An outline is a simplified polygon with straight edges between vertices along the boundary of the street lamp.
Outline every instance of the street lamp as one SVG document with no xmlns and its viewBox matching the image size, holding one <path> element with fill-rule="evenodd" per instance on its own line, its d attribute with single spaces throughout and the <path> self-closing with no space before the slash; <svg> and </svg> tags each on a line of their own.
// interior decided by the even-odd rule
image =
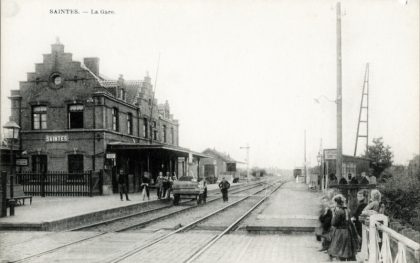
<svg viewBox="0 0 420 263">
<path fill-rule="evenodd" d="M 340 78 L 339 83 L 340 81 L 339 86 L 337 90 L 337 99 L 333 100 L 324 95 L 321 95 L 317 98 L 313 98 L 315 103 L 321 104 L 321 99 L 324 99 L 329 102 L 336 104 L 337 108 L 336 114 L 337 122 L 336 135 L 337 133 L 337 144 L 336 165 L 336 174 L 338 181 L 342 176 L 342 104 L 341 83 L 341 70 L 340 68 L 340 73 L 338 78 Z M 328 184 L 328 172 L 327 170 L 326 181 L 326 188 Z"/>
<path fill-rule="evenodd" d="M 333 100 L 324 95 L 321 95 L 317 98 L 313 98 L 314 102 L 317 102 L 315 103 L 320 104 L 321 102 L 321 100 L 322 98 L 329 102 L 334 103 L 336 104 L 337 102 L 337 100 Z"/>
<path fill-rule="evenodd" d="M 19 137 L 19 133 L 20 127 L 17 123 L 13 121 L 9 121 L 3 126 L 4 132 L 4 138 L 8 140 L 10 140 L 10 198 L 9 202 L 10 208 L 10 216 L 14 216 L 14 209 L 15 203 L 13 190 L 14 184 L 14 180 L 13 176 L 16 168 L 15 163 L 13 151 L 14 149 L 14 141 L 18 139 Z"/>
</svg>

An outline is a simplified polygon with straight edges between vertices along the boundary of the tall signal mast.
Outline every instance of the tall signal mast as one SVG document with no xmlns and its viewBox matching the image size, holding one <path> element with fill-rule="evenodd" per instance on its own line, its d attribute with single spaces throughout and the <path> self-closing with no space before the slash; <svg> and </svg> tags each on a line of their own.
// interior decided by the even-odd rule
<svg viewBox="0 0 420 263">
<path fill-rule="evenodd" d="M 369 110 L 368 112 L 369 104 L 369 63 L 366 64 L 364 80 L 363 84 L 361 100 L 359 114 L 357 129 L 356 140 L 355 145 L 354 156 L 356 156 L 357 152 L 358 143 L 360 138 L 366 138 L 366 153 L 368 149 L 369 137 L 368 138 L 369 132 L 369 121 L 368 123 L 369 117 Z M 360 134 L 360 125 L 361 123 L 365 123 L 366 131 L 365 129 L 365 134 Z M 362 117 L 363 114 L 365 118 Z"/>
</svg>

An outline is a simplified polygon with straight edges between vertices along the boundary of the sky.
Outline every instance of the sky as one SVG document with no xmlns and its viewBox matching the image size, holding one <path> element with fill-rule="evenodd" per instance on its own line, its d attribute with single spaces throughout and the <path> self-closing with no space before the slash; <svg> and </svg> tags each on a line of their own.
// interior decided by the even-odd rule
<svg viewBox="0 0 420 263">
<path fill-rule="evenodd" d="M 320 148 L 336 148 L 336 142 L 336 64 L 336 1 L 326 0 L 241 1 L 139 0 L 89 0 L 85 1 L 67 0 L 58 1 L 2 0 L 1 34 L 1 125 L 6 122 L 10 113 L 10 89 L 19 89 L 19 81 L 26 81 L 26 72 L 33 72 L 36 64 L 42 62 L 42 54 L 50 53 L 50 46 L 58 37 L 75 61 L 82 61 L 84 57 L 100 57 L 100 73 L 115 80 L 121 74 L 127 79 L 142 79 L 148 71 L 154 84 L 160 54 L 159 70 L 157 75 L 156 96 L 159 102 L 169 101 L 172 113 L 180 122 L 180 145 L 199 152 L 209 147 L 226 153 L 240 161 L 246 161 L 246 151 L 240 147 L 250 145 L 250 166 L 290 168 L 302 166 L 304 159 L 304 134 L 306 129 L 306 152 L 309 165 L 316 165 L 316 156 Z M 354 0 L 342 2 L 343 140 L 343 154 L 353 155 L 366 62 L 370 64 L 369 85 L 369 138 L 383 137 L 385 144 L 392 146 L 395 163 L 406 164 L 419 150 L 419 0 Z M 78 10 L 79 14 L 51 14 L 49 10 L 68 9 Z M 92 10 L 109 10 L 114 14 L 91 14 Z M 361 139 L 358 148 L 363 149 L 365 144 Z"/>
</svg>

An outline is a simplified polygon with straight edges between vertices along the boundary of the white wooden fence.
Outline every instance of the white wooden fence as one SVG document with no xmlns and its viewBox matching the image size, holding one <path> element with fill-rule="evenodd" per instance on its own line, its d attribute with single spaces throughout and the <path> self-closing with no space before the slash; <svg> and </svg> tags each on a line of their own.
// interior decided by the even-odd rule
<svg viewBox="0 0 420 263">
<path fill-rule="evenodd" d="M 374 263 L 403 263 L 420 262 L 420 244 L 404 236 L 388 227 L 389 220 L 388 217 L 382 214 L 377 214 L 369 216 L 369 225 L 363 225 L 362 240 L 362 246 L 360 255 L 365 262 Z"/>
</svg>

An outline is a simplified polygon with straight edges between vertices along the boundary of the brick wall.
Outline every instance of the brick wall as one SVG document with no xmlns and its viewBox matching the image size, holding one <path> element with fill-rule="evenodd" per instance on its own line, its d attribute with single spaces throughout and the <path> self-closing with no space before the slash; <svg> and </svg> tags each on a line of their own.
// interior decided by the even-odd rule
<svg viewBox="0 0 420 263">
<path fill-rule="evenodd" d="M 27 80 L 20 82 L 20 89 L 11 91 L 12 113 L 11 119 L 19 123 L 19 108 L 21 113 L 22 143 L 22 149 L 26 151 L 29 157 L 29 165 L 22 170 L 32 170 L 32 160 L 31 155 L 43 154 L 47 155 L 48 170 L 60 170 L 67 171 L 68 167 L 67 156 L 71 154 L 82 154 L 84 158 L 84 170 L 92 170 L 92 155 L 95 153 L 95 169 L 103 169 L 106 147 L 108 143 L 113 141 L 147 143 L 149 139 L 144 137 L 143 130 L 143 118 L 149 119 L 150 113 L 149 99 L 153 94 L 149 76 L 145 78 L 138 96 L 133 99 L 134 105 L 113 96 L 111 90 L 103 86 L 102 82 L 79 62 L 72 60 L 72 54 L 64 52 L 64 47 L 61 43 L 52 44 L 51 53 L 43 55 L 43 62 L 35 64 L 35 72 L 27 73 Z M 163 143 L 162 124 L 167 126 L 167 143 L 178 145 L 178 121 L 173 119 L 169 112 L 169 103 L 166 107 L 166 118 L 159 118 L 157 100 L 153 98 L 153 119 L 157 121 L 158 143 Z M 72 104 L 83 104 L 83 129 L 69 129 L 68 118 L 68 107 Z M 38 105 L 46 105 L 47 129 L 43 130 L 32 130 L 32 108 Z M 112 108 L 117 108 L 119 113 L 119 131 L 113 131 L 112 122 Z M 87 62 L 89 69 L 99 75 L 99 59 L 92 58 Z M 46 142 L 46 135 L 54 135 L 67 136 L 68 140 L 60 142 Z M 132 135 L 128 135 L 127 117 L 130 112 L 132 116 Z M 122 75 L 116 83 L 125 87 Z M 171 138 L 171 128 L 174 128 L 174 138 Z M 62 82 L 54 80 L 59 76 Z"/>
</svg>

